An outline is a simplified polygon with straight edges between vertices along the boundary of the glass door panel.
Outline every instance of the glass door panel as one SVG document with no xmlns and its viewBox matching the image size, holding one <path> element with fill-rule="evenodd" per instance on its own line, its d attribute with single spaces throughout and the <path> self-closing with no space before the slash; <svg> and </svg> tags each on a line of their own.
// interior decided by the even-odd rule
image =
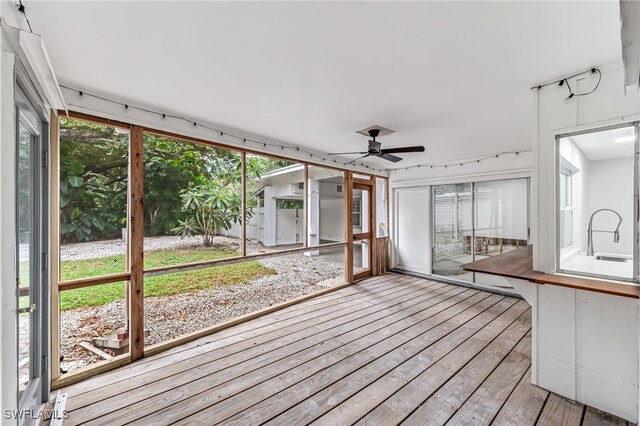
<svg viewBox="0 0 640 426">
<path fill-rule="evenodd" d="M 353 226 L 353 234 L 370 233 L 370 225 L 369 221 L 370 213 L 369 205 L 370 191 L 369 189 L 359 188 L 354 187 L 353 192 L 352 208 Z"/>
<path fill-rule="evenodd" d="M 352 256 L 353 272 L 355 279 L 359 279 L 368 276 L 372 275 L 371 262 L 371 242 L 373 235 L 371 224 L 372 217 L 371 194 L 373 186 L 360 183 L 355 183 L 353 187 L 352 210 L 352 222 L 353 245 Z"/>
<path fill-rule="evenodd" d="M 17 306 L 18 318 L 17 325 L 18 365 L 18 393 L 19 399 L 23 399 L 23 395 L 33 380 L 39 377 L 39 370 L 35 361 L 36 357 L 39 352 L 38 345 L 38 326 L 37 328 L 38 310 L 39 281 L 38 240 L 39 230 L 37 225 L 38 213 L 37 206 L 39 169 L 38 164 L 39 153 L 38 144 L 38 136 L 27 123 L 20 121 L 18 127 L 18 136 L 16 190 L 18 208 L 17 215 Z"/>
<path fill-rule="evenodd" d="M 433 187 L 433 274 L 469 281 L 473 281 L 473 273 L 462 269 L 462 265 L 473 261 L 472 185 L 468 183 L 458 184 L 440 185 Z"/>
<path fill-rule="evenodd" d="M 32 298 L 33 293 L 30 289 L 32 274 L 31 260 L 34 254 L 34 247 L 32 241 L 34 222 L 34 197 L 32 173 L 33 161 L 32 143 L 33 135 L 21 121 L 19 126 L 18 147 L 18 162 L 17 185 L 18 207 L 18 266 L 17 270 L 18 286 L 18 308 L 25 312 L 18 313 L 18 391 L 20 397 L 30 380 L 31 313 L 29 311 L 33 302 Z"/>
</svg>

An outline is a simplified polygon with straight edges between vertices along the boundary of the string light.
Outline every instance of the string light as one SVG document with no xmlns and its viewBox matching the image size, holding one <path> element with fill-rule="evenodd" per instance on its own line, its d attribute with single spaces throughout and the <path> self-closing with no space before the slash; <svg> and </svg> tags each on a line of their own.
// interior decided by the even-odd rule
<svg viewBox="0 0 640 426">
<path fill-rule="evenodd" d="M 390 171 L 407 170 L 415 168 L 427 167 L 431 169 L 436 168 L 446 168 L 458 165 L 458 166 L 462 166 L 466 164 L 476 163 L 480 163 L 483 161 L 501 157 L 505 155 L 519 155 L 524 152 L 532 152 L 532 150 L 521 150 L 517 151 L 512 151 L 502 152 L 495 154 L 489 155 L 479 158 L 473 158 L 465 160 L 454 160 L 446 163 L 434 164 L 421 164 L 405 167 L 390 169 Z"/>
<path fill-rule="evenodd" d="M 110 99 L 102 96 L 89 93 L 68 86 L 60 85 L 60 87 L 76 92 L 82 97 L 87 96 L 91 97 L 123 107 L 127 110 L 133 109 L 162 117 L 164 119 L 170 118 L 183 121 L 190 123 L 195 127 L 208 130 L 217 133 L 222 137 L 226 136 L 235 139 L 244 143 L 252 143 L 264 148 L 269 147 L 284 150 L 289 150 L 308 154 L 310 158 L 318 158 L 325 162 L 330 161 L 346 167 L 357 165 L 352 163 L 339 161 L 335 159 L 312 153 L 296 146 L 291 146 L 269 143 L 222 131 L 206 125 L 202 124 L 181 116 L 165 113 L 142 107 L 134 106 Z M 380 173 L 388 173 L 390 169 L 376 169 L 362 163 L 359 165 L 372 171 Z"/>
<path fill-rule="evenodd" d="M 560 88 L 566 84 L 569 95 L 565 98 L 564 102 L 567 103 L 574 97 L 586 96 L 595 92 L 598 88 L 600 84 L 602 78 L 602 74 L 600 70 L 596 68 L 591 68 L 591 69 L 581 72 L 572 75 L 561 79 L 546 83 L 535 86 L 530 88 L 531 91 L 538 91 L 547 86 L 553 85 L 557 84 Z M 593 75 L 596 74 L 598 75 L 598 80 L 596 84 L 593 89 L 587 92 L 583 93 L 574 93 L 569 83 L 569 80 L 587 74 Z"/>
</svg>

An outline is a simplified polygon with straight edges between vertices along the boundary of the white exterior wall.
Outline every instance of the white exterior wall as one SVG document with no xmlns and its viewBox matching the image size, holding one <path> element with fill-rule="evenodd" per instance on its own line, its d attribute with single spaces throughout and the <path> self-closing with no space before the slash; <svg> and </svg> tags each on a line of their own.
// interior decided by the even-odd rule
<svg viewBox="0 0 640 426">
<path fill-rule="evenodd" d="M 536 367 L 533 381 L 539 385 L 565 396 L 620 416 L 634 422 L 638 422 L 638 369 L 640 349 L 639 338 L 639 300 L 544 285 L 534 287 L 536 297 L 533 301 L 535 319 L 534 326 L 537 335 L 533 354 Z M 534 94 L 534 141 L 535 163 L 534 168 L 532 226 L 534 245 L 534 269 L 549 273 L 556 272 L 556 135 L 616 124 L 629 123 L 639 118 L 640 100 L 634 90 L 625 94 L 622 67 L 602 67 L 602 80 L 598 89 L 591 95 L 575 98 L 565 104 L 566 87 L 548 86 Z M 583 93 L 593 87 L 594 80 L 589 76 L 571 85 Z"/>
</svg>

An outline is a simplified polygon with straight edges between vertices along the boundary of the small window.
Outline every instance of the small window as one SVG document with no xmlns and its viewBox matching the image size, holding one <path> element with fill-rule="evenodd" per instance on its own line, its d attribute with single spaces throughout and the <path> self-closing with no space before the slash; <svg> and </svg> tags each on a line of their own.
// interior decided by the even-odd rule
<svg viewBox="0 0 640 426">
<path fill-rule="evenodd" d="M 361 227 L 361 204 L 362 200 L 360 199 L 354 199 L 352 202 L 352 208 L 353 226 L 356 227 Z"/>
</svg>

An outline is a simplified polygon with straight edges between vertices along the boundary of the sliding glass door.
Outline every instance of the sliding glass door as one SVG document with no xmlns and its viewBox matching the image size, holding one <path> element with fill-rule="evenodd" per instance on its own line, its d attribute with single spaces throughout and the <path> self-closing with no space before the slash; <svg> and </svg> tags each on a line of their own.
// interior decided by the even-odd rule
<svg viewBox="0 0 640 426">
<path fill-rule="evenodd" d="M 472 184 L 468 183 L 461 184 L 439 185 L 433 187 L 433 202 L 432 206 L 433 222 L 433 263 L 432 268 L 433 274 L 469 281 L 473 281 L 473 273 L 462 269 L 462 265 L 473 261 L 472 240 L 473 235 L 472 212 L 472 201 L 473 197 Z"/>
<path fill-rule="evenodd" d="M 432 274 L 459 281 L 506 289 L 511 287 L 507 281 L 501 277 L 465 271 L 463 265 L 474 261 L 501 254 L 527 246 L 529 237 L 528 209 L 529 185 L 528 178 L 482 182 L 450 184 L 433 186 L 432 193 Z"/>
</svg>

